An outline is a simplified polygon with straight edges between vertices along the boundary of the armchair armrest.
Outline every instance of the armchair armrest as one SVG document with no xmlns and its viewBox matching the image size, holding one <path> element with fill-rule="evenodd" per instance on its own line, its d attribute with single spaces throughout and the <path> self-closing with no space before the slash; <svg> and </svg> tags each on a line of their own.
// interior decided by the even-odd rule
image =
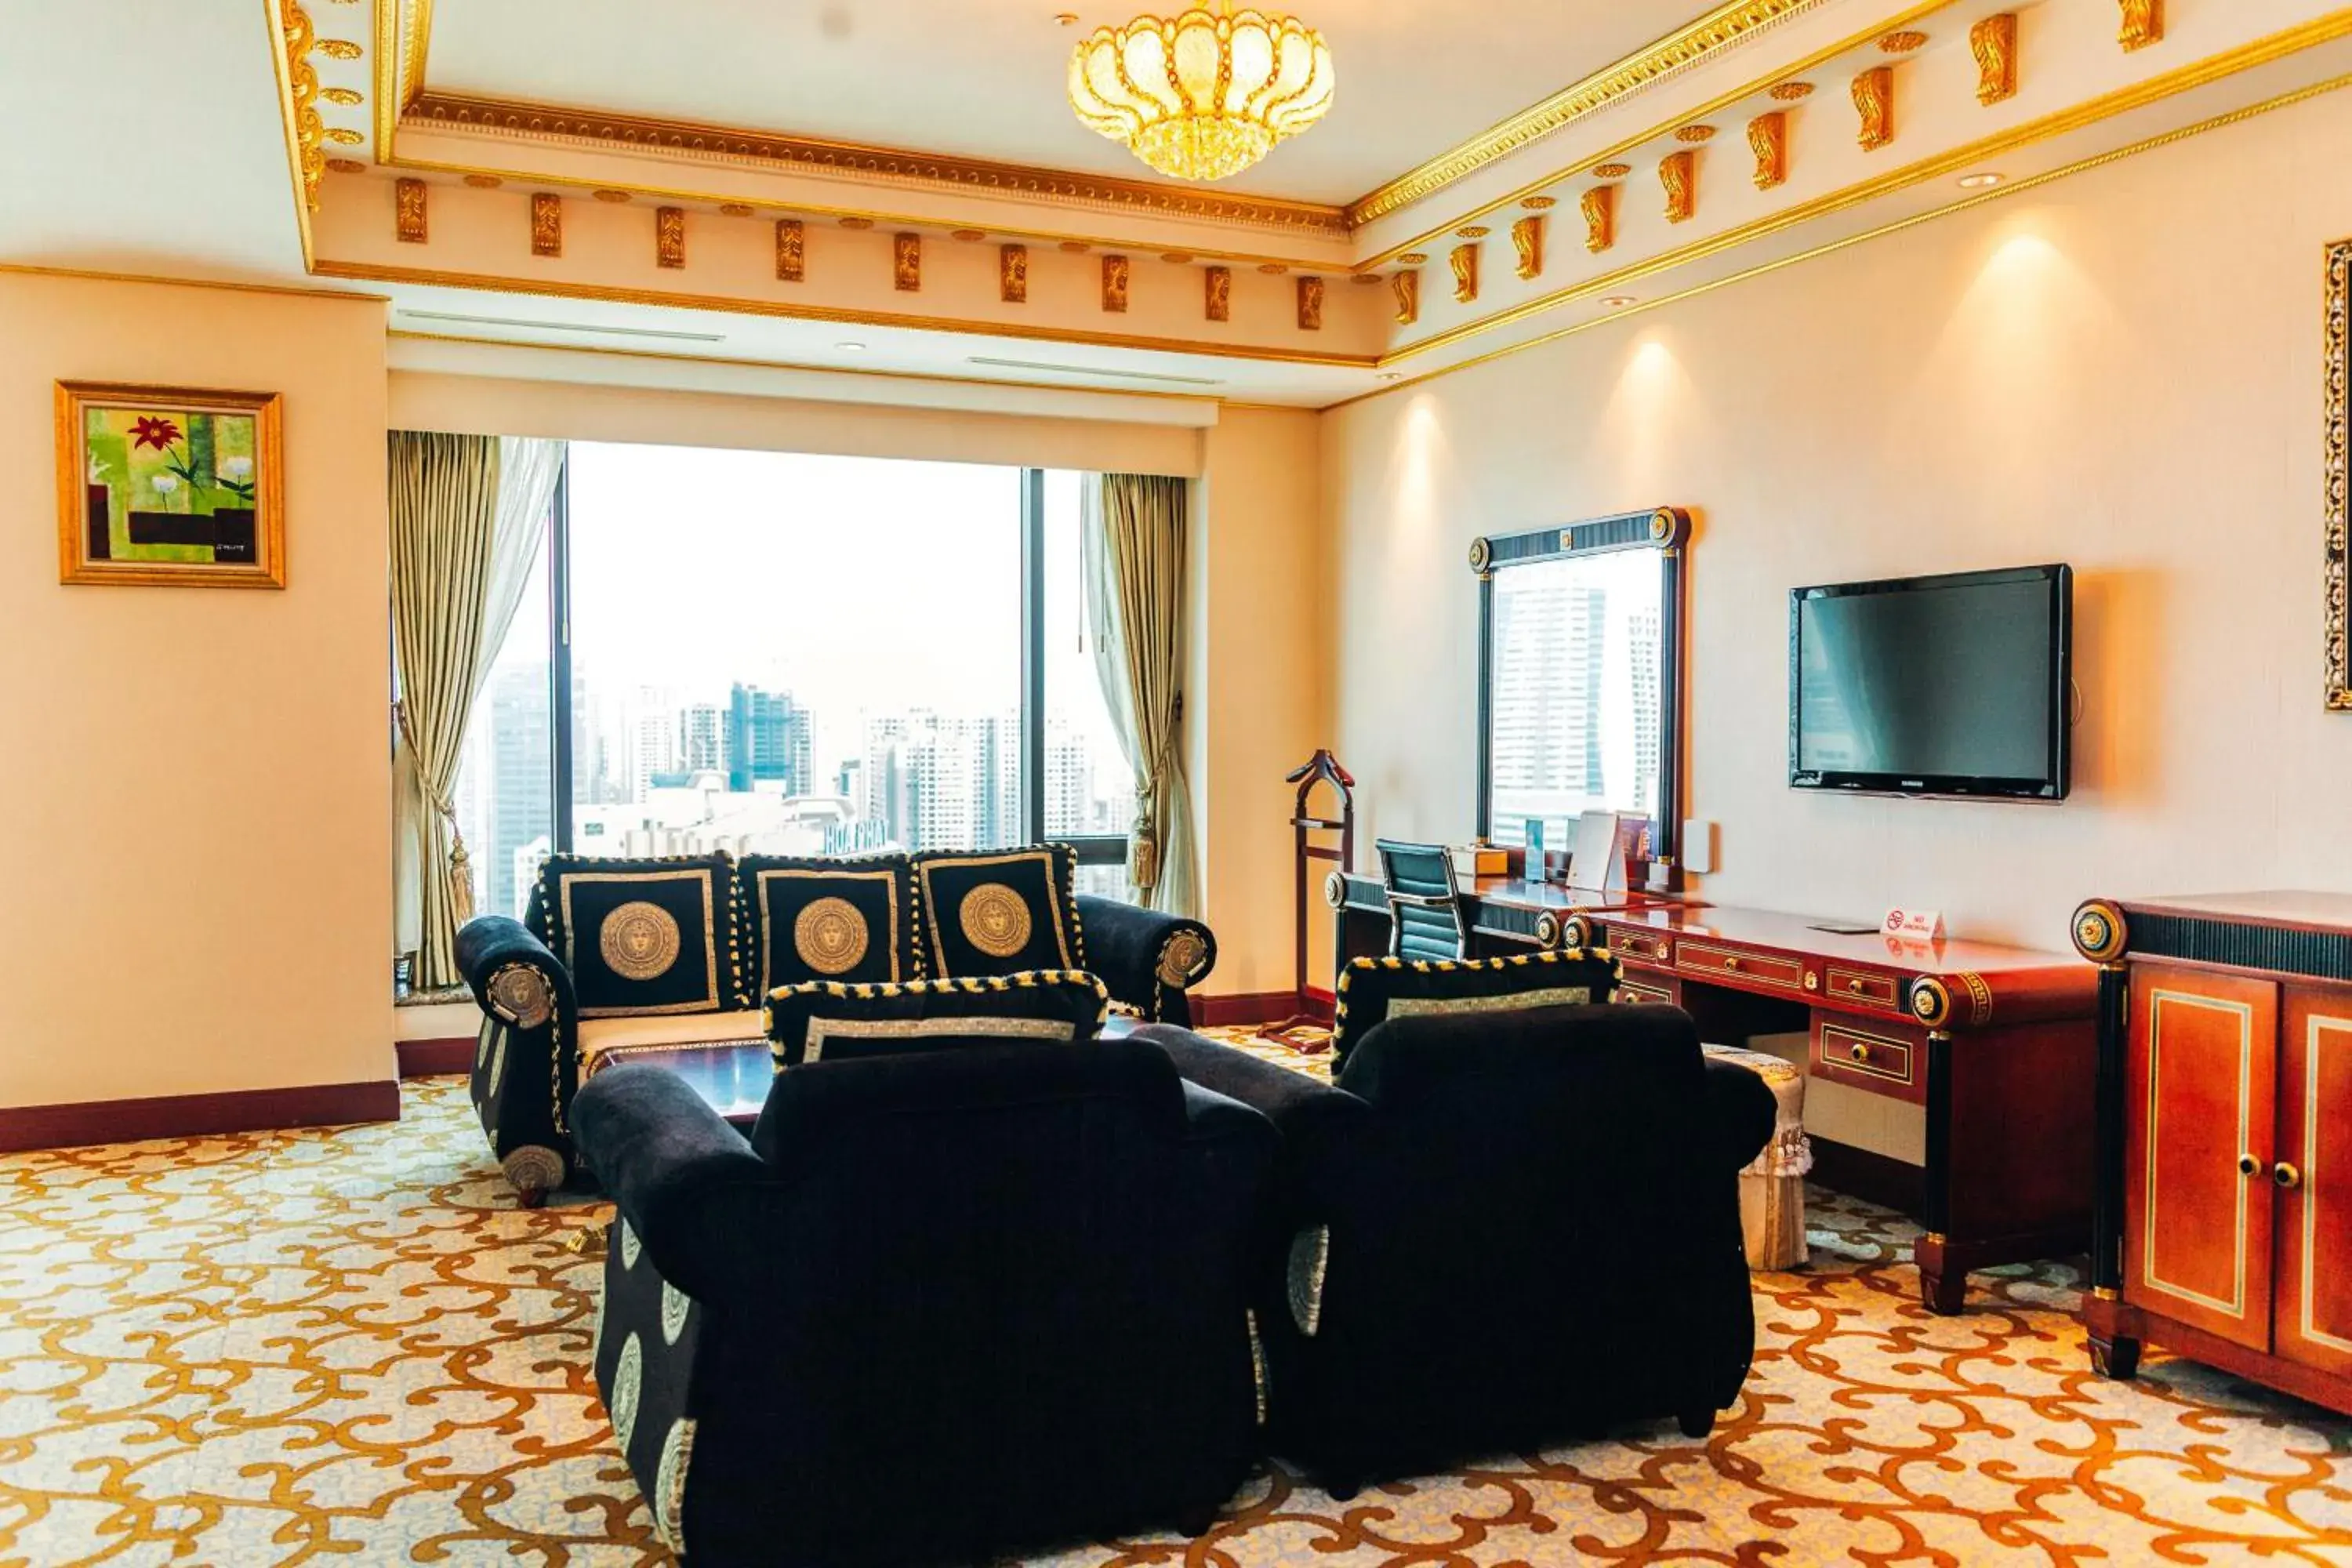
<svg viewBox="0 0 2352 1568">
<path fill-rule="evenodd" d="M 1371 1108 L 1355 1095 L 1170 1025 L 1153 1025 L 1137 1029 L 1132 1037 L 1154 1044 L 1168 1054 L 1188 1087 L 1188 1108 L 1192 1093 L 1204 1090 L 1246 1107 L 1271 1122 L 1280 1137 L 1275 1187 L 1298 1205 L 1323 1214 L 1346 1191 L 1350 1165 L 1359 1155 L 1372 1116 Z M 1284 1215 L 1285 1224 L 1299 1216 Z"/>
<path fill-rule="evenodd" d="M 1739 1064 L 1709 1058 L 1706 1063 L 1704 1121 L 1706 1138 L 1720 1168 L 1736 1173 L 1752 1163 L 1774 1135 L 1778 1107 L 1770 1089 L 1757 1073 Z"/>
<path fill-rule="evenodd" d="M 575 1005 L 569 973 L 550 949 L 520 922 L 506 916 L 488 915 L 470 920 L 456 935 L 456 959 L 482 1010 L 516 1028 L 537 1029 L 551 1020 L 568 1020 L 575 1015 Z"/>
<path fill-rule="evenodd" d="M 1076 899 L 1087 949 L 1087 966 L 1106 984 L 1115 999 L 1137 1008 L 1150 1021 L 1188 1022 L 1190 1015 L 1183 994 L 1208 976 L 1217 957 L 1213 935 L 1203 922 L 1094 895 L 1079 894 Z"/>
<path fill-rule="evenodd" d="M 597 1076 L 580 1090 L 572 1106 L 575 1141 L 663 1277 L 698 1300 L 708 1300 L 744 1282 L 747 1263 L 756 1274 L 768 1248 L 742 1199 L 782 1195 L 784 1184 L 736 1131 L 680 1078 L 658 1067 L 621 1065 Z"/>
</svg>

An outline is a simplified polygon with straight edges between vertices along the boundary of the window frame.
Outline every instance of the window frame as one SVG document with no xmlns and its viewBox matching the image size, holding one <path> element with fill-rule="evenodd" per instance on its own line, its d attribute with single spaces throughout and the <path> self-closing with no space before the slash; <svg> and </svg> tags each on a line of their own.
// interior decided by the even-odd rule
<svg viewBox="0 0 2352 1568">
<path fill-rule="evenodd" d="M 1028 842 L 1045 842 L 1045 468 L 1024 466 L 1020 470 L 1020 753 L 1019 787 L 1021 819 Z M 549 522 L 549 587 L 551 838 L 556 852 L 572 853 L 575 835 L 572 764 L 574 752 L 571 620 L 571 533 L 569 466 L 568 458 L 559 475 Z M 1124 865 L 1129 856 L 1129 837 L 1123 834 L 1062 835 L 1055 841 L 1071 845 L 1080 865 Z"/>
</svg>

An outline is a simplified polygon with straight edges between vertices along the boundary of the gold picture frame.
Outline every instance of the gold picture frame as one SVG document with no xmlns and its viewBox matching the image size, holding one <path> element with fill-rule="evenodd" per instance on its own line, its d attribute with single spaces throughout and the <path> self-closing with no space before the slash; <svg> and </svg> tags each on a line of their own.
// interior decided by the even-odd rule
<svg viewBox="0 0 2352 1568">
<path fill-rule="evenodd" d="M 2324 558 L 2326 704 L 2330 711 L 2352 711 L 2352 626 L 2347 626 L 2347 568 L 2352 568 L 2352 549 L 2347 549 L 2347 494 L 2352 492 L 2352 472 L 2347 472 L 2347 438 L 2352 437 L 2352 410 L 2347 410 L 2347 387 L 2352 385 L 2352 238 L 2331 243 L 2326 253 L 2326 300 L 2324 331 L 2324 370 L 2326 396 Z"/>
<path fill-rule="evenodd" d="M 61 583 L 281 588 L 286 584 L 280 395 L 89 382 L 58 382 L 55 395 Z"/>
</svg>

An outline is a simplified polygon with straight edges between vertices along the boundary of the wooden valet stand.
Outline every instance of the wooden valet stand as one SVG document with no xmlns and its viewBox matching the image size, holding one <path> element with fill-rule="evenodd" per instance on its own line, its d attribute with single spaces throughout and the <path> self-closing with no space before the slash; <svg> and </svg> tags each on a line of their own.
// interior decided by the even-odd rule
<svg viewBox="0 0 2352 1568">
<path fill-rule="evenodd" d="M 1324 1028 L 1329 1025 L 1328 1012 L 1318 1013 L 1310 1000 L 1308 928 L 1309 883 L 1312 862 L 1322 861 L 1337 866 L 1332 875 L 1344 877 L 1353 860 L 1354 825 L 1353 778 L 1328 749 L 1318 749 L 1307 762 L 1286 775 L 1285 782 L 1297 786 L 1292 818 L 1295 852 L 1295 994 L 1298 1011 L 1265 1032 L 1271 1037 L 1283 1038 L 1291 1031 L 1305 1027 Z M 1328 784 L 1337 798 L 1337 816 L 1318 812 L 1311 796 L 1320 784 Z M 1336 846 L 1315 841 L 1314 834 L 1333 832 L 1339 836 Z"/>
</svg>

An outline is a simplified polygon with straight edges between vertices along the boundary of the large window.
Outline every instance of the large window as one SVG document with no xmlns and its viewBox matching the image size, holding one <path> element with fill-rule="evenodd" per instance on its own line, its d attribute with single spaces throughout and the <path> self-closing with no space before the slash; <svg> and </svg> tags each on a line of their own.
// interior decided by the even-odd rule
<svg viewBox="0 0 2352 1568">
<path fill-rule="evenodd" d="M 845 854 L 883 847 L 980 847 L 1052 837 L 1080 845 L 1082 889 L 1127 897 L 1123 866 L 1134 783 L 1094 665 L 1079 531 L 1080 474 L 968 465 L 574 442 L 551 531 L 547 584 L 508 637 L 470 731 L 461 784 L 461 818 L 476 859 L 478 908 L 520 912 L 541 859 L 558 846 L 594 854 Z M 568 702 L 549 699 L 568 679 Z"/>
</svg>

